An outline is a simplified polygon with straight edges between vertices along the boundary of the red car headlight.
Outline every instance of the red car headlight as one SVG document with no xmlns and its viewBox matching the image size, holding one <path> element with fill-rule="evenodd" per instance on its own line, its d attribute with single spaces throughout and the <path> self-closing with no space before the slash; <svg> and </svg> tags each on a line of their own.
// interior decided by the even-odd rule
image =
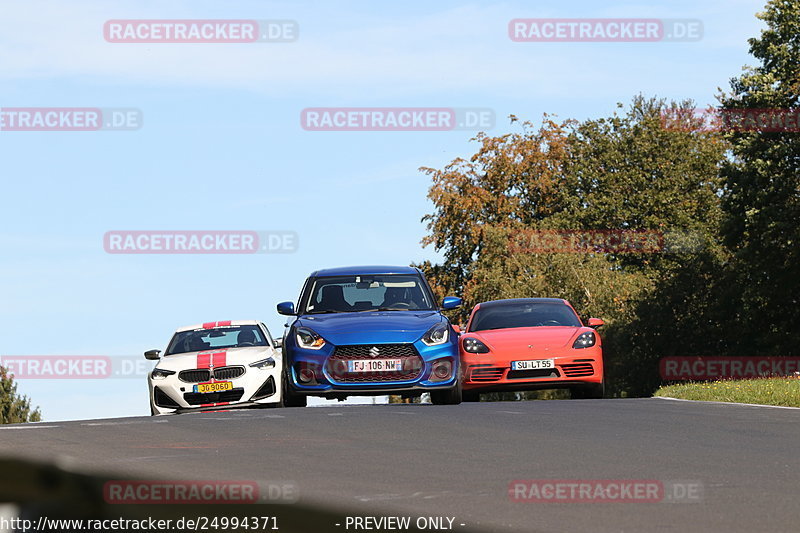
<svg viewBox="0 0 800 533">
<path fill-rule="evenodd" d="M 594 332 L 586 332 L 582 334 L 574 341 L 573 346 L 574 349 L 581 349 L 591 347 L 596 344 L 596 337 Z"/>
<path fill-rule="evenodd" d="M 489 349 L 484 343 L 479 340 L 475 338 L 469 337 L 465 337 L 462 341 L 462 345 L 465 351 L 469 353 L 489 353 Z"/>
</svg>

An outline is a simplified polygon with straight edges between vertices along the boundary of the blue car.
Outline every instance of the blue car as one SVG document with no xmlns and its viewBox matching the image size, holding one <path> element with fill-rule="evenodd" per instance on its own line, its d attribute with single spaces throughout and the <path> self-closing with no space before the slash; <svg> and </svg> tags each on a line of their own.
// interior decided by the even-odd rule
<svg viewBox="0 0 800 533">
<path fill-rule="evenodd" d="M 284 406 L 305 406 L 308 396 L 343 399 L 351 395 L 374 395 L 397 394 L 409 397 L 429 392 L 434 404 L 459 404 L 462 398 L 459 370 L 458 334 L 441 311 L 459 306 L 461 298 L 447 297 L 439 308 L 422 271 L 412 267 L 363 266 L 320 270 L 311 274 L 304 284 L 297 307 L 291 301 L 277 304 L 279 314 L 295 317 L 288 324 L 283 343 L 284 359 Z"/>
</svg>

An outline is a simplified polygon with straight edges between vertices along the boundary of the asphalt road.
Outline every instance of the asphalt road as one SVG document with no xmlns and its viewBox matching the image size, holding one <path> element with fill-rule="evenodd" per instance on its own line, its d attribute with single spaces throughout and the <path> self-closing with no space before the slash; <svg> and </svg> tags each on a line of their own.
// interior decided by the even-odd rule
<svg viewBox="0 0 800 533">
<path fill-rule="evenodd" d="M 623 400 L 575 400 L 468 404 L 453 406 L 403 404 L 291 409 L 242 410 L 157 417 L 47 423 L 23 426 L 0 426 L 0 456 L 65 461 L 74 469 L 96 472 L 110 472 L 142 478 L 292 481 L 299 489 L 302 503 L 319 504 L 361 516 L 387 513 L 405 516 L 454 516 L 454 530 L 549 532 L 669 532 L 743 532 L 800 531 L 800 514 L 797 501 L 800 490 L 800 410 L 683 402 L 654 399 Z M 553 480 L 659 480 L 668 486 L 675 480 L 703 487 L 689 502 L 577 503 L 513 503 L 508 495 L 509 482 L 522 479 Z"/>
</svg>

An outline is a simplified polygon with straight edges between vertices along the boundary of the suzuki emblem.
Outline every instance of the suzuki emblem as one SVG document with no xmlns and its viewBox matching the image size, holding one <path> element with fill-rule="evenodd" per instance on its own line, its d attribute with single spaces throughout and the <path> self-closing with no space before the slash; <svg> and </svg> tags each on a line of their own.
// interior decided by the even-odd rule
<svg viewBox="0 0 800 533">
<path fill-rule="evenodd" d="M 371 357 L 377 357 L 379 354 L 380 356 L 380 348 L 376 347 L 378 346 L 374 346 L 370 348 L 369 353 Z"/>
</svg>

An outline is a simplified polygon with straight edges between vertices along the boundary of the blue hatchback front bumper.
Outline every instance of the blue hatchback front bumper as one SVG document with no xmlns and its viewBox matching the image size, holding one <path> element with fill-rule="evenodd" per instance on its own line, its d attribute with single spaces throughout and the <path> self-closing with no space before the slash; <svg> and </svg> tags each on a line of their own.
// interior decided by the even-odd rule
<svg viewBox="0 0 800 533">
<path fill-rule="evenodd" d="M 456 385 L 459 372 L 459 361 L 457 339 L 452 336 L 443 345 L 429 346 L 419 340 L 413 343 L 397 343 L 387 339 L 377 342 L 338 346 L 328 343 L 318 350 L 303 348 L 290 341 L 286 345 L 289 384 L 296 393 L 323 396 L 344 393 L 348 395 L 366 395 L 432 391 L 450 388 Z M 416 369 L 403 374 L 414 374 L 410 377 L 394 376 L 384 378 L 378 373 L 364 377 L 344 371 L 342 352 L 349 353 L 355 348 L 372 347 L 379 349 L 390 347 L 403 346 L 408 354 L 415 354 L 419 359 L 409 355 L 407 362 Z M 437 377 L 434 373 L 434 368 L 447 368 L 449 363 L 450 371 L 447 378 Z"/>
</svg>

